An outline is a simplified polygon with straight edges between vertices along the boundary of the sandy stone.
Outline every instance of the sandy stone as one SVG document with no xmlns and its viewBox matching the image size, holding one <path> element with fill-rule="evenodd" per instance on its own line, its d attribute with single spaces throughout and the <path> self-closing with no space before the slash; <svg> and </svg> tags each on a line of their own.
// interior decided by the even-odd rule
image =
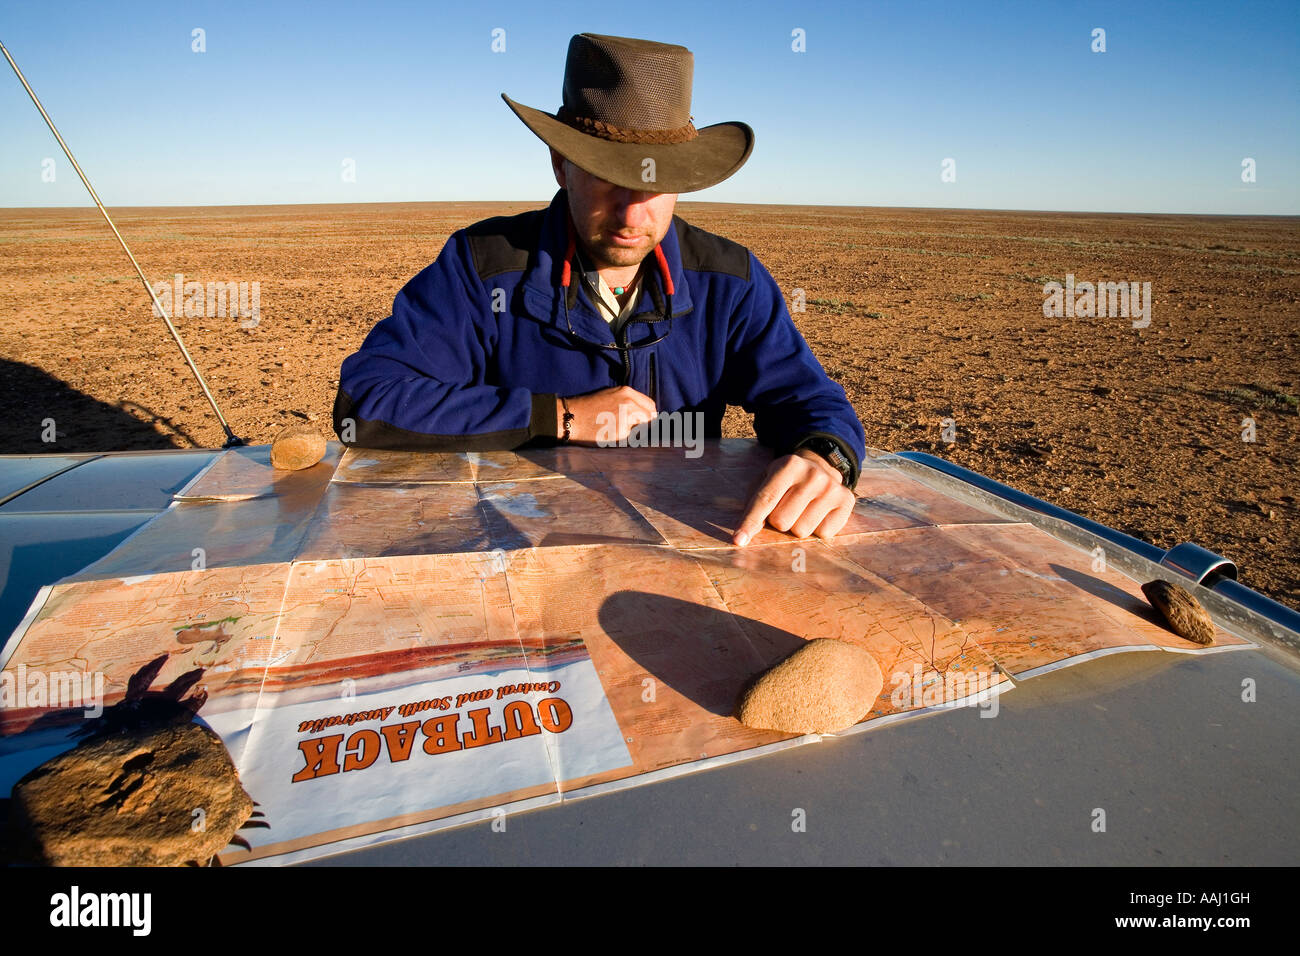
<svg viewBox="0 0 1300 956">
<path fill-rule="evenodd" d="M 1213 645 L 1215 635 L 1215 626 L 1209 614 L 1190 592 L 1177 585 L 1160 578 L 1140 586 L 1154 608 L 1158 610 L 1167 621 L 1174 632 L 1188 640 L 1201 645 Z"/>
<path fill-rule="evenodd" d="M 797 733 L 835 733 L 848 729 L 868 713 L 883 688 L 883 676 L 873 656 L 861 647 L 839 640 L 817 638 L 762 675 L 743 696 L 737 711 L 738 720 L 752 728 Z"/>
<path fill-rule="evenodd" d="M 327 441 L 313 427 L 305 425 L 294 425 L 283 429 L 272 442 L 271 455 L 271 463 L 274 468 L 286 470 L 301 470 L 314 466 L 322 459 L 326 451 Z"/>
<path fill-rule="evenodd" d="M 44 864 L 76 866 L 136 865 L 164 866 L 207 861 L 224 848 L 253 812 L 253 802 L 239 783 L 237 772 L 220 738 L 201 724 L 190 722 L 133 734 L 118 734 L 88 741 L 54 758 L 27 774 L 13 788 L 9 822 L 15 851 L 27 860 Z M 195 827 L 195 809 L 203 810 L 201 830 Z"/>
</svg>

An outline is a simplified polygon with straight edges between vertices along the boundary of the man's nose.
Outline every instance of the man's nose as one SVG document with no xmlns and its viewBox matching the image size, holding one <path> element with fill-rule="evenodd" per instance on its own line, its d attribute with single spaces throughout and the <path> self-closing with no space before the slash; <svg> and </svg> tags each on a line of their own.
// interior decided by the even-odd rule
<svg viewBox="0 0 1300 956">
<path fill-rule="evenodd" d="M 651 192 L 641 191 L 620 187 L 615 190 L 612 200 L 613 208 L 621 220 L 628 222 L 636 222 L 648 218 L 648 208 L 647 204 L 659 194 Z"/>
</svg>

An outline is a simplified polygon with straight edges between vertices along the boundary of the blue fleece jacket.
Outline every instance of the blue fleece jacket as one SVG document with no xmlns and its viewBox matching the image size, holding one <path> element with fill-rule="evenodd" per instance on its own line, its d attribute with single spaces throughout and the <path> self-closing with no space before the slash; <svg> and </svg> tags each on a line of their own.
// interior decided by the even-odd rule
<svg viewBox="0 0 1300 956">
<path fill-rule="evenodd" d="M 719 437 L 726 406 L 737 404 L 753 415 L 756 438 L 779 455 L 791 453 L 812 437 L 831 438 L 853 464 L 849 484 L 855 486 L 866 445 L 863 429 L 841 386 L 830 380 L 794 325 L 777 282 L 746 247 L 693 226 L 676 216 L 660 245 L 673 287 L 670 294 L 651 254 L 636 311 L 616 334 L 583 292 L 576 260 L 567 293 L 561 278 L 568 237 L 567 193 L 561 188 L 547 209 L 488 219 L 453 233 L 438 258 L 397 293 L 391 316 L 375 325 L 358 351 L 343 361 L 334 412 L 334 428 L 348 444 L 376 448 L 474 451 L 556 445 L 555 399 L 625 384 L 652 397 L 660 412 L 704 413 L 705 437 Z"/>
</svg>

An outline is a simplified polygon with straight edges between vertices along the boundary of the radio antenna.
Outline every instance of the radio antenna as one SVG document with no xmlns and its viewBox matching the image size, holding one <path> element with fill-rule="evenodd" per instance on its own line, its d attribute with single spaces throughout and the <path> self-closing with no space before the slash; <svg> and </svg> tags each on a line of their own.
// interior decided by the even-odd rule
<svg viewBox="0 0 1300 956">
<path fill-rule="evenodd" d="M 7 49 L 0 42 L 0 49 L 47 124 L 131 262 L 149 295 L 157 314 L 161 315 L 175 341 L 217 417 L 226 436 L 224 448 L 246 445 L 244 441 L 236 436 L 229 427 L 203 377 L 171 320 L 100 199 L 30 85 Z"/>
</svg>

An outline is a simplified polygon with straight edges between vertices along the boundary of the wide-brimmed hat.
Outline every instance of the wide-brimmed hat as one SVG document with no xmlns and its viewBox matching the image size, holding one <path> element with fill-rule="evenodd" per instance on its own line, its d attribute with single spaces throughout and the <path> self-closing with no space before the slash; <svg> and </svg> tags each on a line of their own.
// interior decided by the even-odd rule
<svg viewBox="0 0 1300 956">
<path fill-rule="evenodd" d="M 618 186 L 646 192 L 681 193 L 701 190 L 725 180 L 742 166 L 753 150 L 754 132 L 745 122 L 720 123 L 696 130 L 691 113 L 694 56 L 686 47 L 637 39 L 584 33 L 572 37 L 568 48 L 560 109 L 554 115 L 516 102 L 502 92 L 502 98 L 528 128 L 551 147 L 585 171 Z"/>
</svg>

